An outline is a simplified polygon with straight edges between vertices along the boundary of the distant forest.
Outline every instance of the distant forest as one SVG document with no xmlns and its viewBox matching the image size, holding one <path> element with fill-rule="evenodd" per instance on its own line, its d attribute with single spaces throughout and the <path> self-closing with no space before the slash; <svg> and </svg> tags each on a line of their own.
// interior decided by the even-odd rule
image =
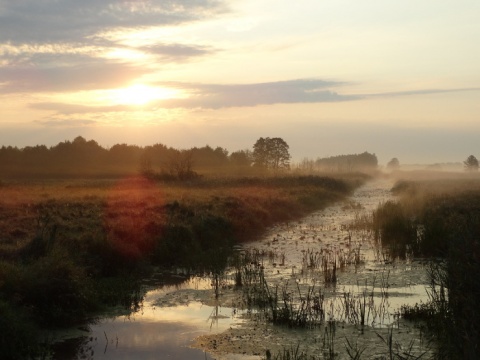
<svg viewBox="0 0 480 360">
<path fill-rule="evenodd" d="M 184 174 L 215 174 L 250 175 L 256 173 L 259 169 L 255 167 L 253 152 L 249 150 L 241 150 L 230 153 L 226 149 L 219 147 L 213 148 L 207 145 L 201 148 L 196 147 L 186 150 L 180 150 L 160 144 L 142 147 L 134 145 L 117 144 L 107 149 L 101 146 L 95 141 L 78 136 L 72 141 L 65 141 L 51 147 L 43 145 L 29 146 L 22 148 L 1 146 L 0 151 L 0 178 L 29 178 L 33 177 L 50 178 L 93 177 L 113 177 L 129 175 L 136 173 L 160 176 L 167 178 L 180 177 Z M 372 170 L 377 168 L 378 162 L 374 154 L 365 152 L 361 154 L 344 155 L 314 160 L 305 160 L 293 166 L 294 170 L 307 172 L 312 171 L 347 171 Z"/>
</svg>

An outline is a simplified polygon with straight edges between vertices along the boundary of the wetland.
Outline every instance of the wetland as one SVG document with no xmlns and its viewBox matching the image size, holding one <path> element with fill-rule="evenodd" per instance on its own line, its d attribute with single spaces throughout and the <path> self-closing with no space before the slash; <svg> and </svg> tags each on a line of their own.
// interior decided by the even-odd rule
<svg viewBox="0 0 480 360">
<path fill-rule="evenodd" d="M 64 192 L 53 194 L 58 185 L 44 184 L 32 186 L 14 184 L 2 187 L 6 200 L 2 205 L 4 228 L 8 222 L 7 208 L 32 222 L 31 229 L 8 221 L 10 240 L 2 242 L 2 306 L 5 312 L 4 325 L 9 327 L 25 353 L 5 345 L 12 356 L 60 359 L 250 359 L 389 359 L 475 358 L 478 353 L 476 325 L 463 319 L 478 316 L 474 301 L 467 294 L 478 294 L 478 280 L 474 277 L 468 285 L 459 277 L 466 269 L 478 273 L 477 230 L 479 182 L 473 178 L 442 180 L 399 180 L 384 176 L 373 178 L 350 174 L 341 178 L 306 177 L 278 179 L 235 180 L 220 187 L 204 184 L 169 187 L 141 178 L 113 184 L 81 184 L 61 186 Z M 452 262 L 462 261 L 465 268 L 451 267 Z M 162 242 L 152 240 L 158 232 L 162 234 Z M 18 244 L 19 235 L 24 235 L 25 243 Z"/>
</svg>

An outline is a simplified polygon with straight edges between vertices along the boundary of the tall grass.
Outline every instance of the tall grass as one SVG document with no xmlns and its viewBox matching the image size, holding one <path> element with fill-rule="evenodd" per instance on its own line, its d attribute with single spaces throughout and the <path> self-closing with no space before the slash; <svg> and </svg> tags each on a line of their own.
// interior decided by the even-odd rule
<svg viewBox="0 0 480 360">
<path fill-rule="evenodd" d="M 382 204 L 375 212 L 373 224 L 383 246 L 389 250 L 392 256 L 402 256 L 402 252 L 431 259 L 429 273 L 431 278 L 430 295 L 430 303 L 402 309 L 406 318 L 427 320 L 427 326 L 437 341 L 439 358 L 458 359 L 477 359 L 480 355 L 480 346 L 478 340 L 480 336 L 480 311 L 478 311 L 478 300 L 480 296 L 480 182 L 466 181 L 422 183 L 403 183 L 395 188 L 401 195 L 399 201 Z"/>
<path fill-rule="evenodd" d="M 18 340 L 35 342 L 33 336 L 28 335 L 31 323 L 33 327 L 54 327 L 81 323 L 103 307 L 120 304 L 134 311 L 143 299 L 139 280 L 149 275 L 154 267 L 179 267 L 211 276 L 217 292 L 221 284 L 222 272 L 236 242 L 249 240 L 276 222 L 291 220 L 346 196 L 356 186 L 367 178 L 356 175 L 344 179 L 307 176 L 292 176 L 265 178 L 196 179 L 187 183 L 157 182 L 140 177 L 116 181 L 108 180 L 72 181 L 45 181 L 37 183 L 11 183 L 0 188 L 0 235 L 0 302 L 6 313 L 19 313 L 16 329 L 26 335 L 18 335 Z M 12 343 L 7 335 L 2 334 L 0 352 L 7 348 Z M 16 346 L 17 358 L 25 357 L 24 350 L 29 348 Z M 244 283 L 251 281 L 245 269 Z M 1 317 L 7 321 L 13 317 Z"/>
</svg>

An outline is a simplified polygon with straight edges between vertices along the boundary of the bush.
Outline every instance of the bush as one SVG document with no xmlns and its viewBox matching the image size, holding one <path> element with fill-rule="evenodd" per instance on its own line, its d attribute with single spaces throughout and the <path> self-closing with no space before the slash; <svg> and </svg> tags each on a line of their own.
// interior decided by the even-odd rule
<svg viewBox="0 0 480 360">
<path fill-rule="evenodd" d="M 37 328 L 30 318 L 29 314 L 25 309 L 13 306 L 12 304 L 0 299 L 0 346 L 1 358 L 5 360 L 15 360 L 33 357 L 37 351 L 36 343 L 37 343 L 39 333 Z"/>
<path fill-rule="evenodd" d="M 38 323 L 48 327 L 70 325 L 77 323 L 85 319 L 86 315 L 94 308 L 93 295 L 90 279 L 86 275 L 82 268 L 76 265 L 64 251 L 57 250 L 46 256 L 34 262 L 21 267 L 11 267 L 4 275 L 4 283 L 1 289 L 10 299 L 15 299 L 18 305 L 31 310 Z"/>
<path fill-rule="evenodd" d="M 165 266 L 171 266 L 175 265 L 191 267 L 194 263 L 194 259 L 201 249 L 200 245 L 194 237 L 192 229 L 188 226 L 178 224 L 180 225 L 170 225 L 165 228 L 158 241 L 152 257 L 154 264 Z"/>
</svg>

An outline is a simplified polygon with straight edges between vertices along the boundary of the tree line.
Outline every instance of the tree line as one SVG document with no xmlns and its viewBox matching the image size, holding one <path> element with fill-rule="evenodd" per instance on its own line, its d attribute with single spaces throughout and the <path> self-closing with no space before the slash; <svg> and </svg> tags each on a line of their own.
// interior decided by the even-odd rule
<svg viewBox="0 0 480 360">
<path fill-rule="evenodd" d="M 195 163 L 195 167 L 214 171 L 223 168 L 237 169 L 251 166 L 251 152 L 247 150 L 242 150 L 229 153 L 226 149 L 219 147 L 213 148 L 207 145 L 203 147 L 196 147 L 186 150 L 180 150 L 161 144 L 142 147 L 135 145 L 117 144 L 109 148 L 102 147 L 95 141 L 78 136 L 72 141 L 63 141 L 54 146 L 50 147 L 43 145 L 29 146 L 22 148 L 1 146 L 0 151 L 0 173 L 2 177 L 45 176 L 53 177 L 90 176 L 120 176 L 140 171 L 162 171 L 166 172 L 175 171 L 173 164 L 181 159 L 191 159 L 191 164 Z"/>
<path fill-rule="evenodd" d="M 221 175 L 230 174 L 243 176 L 270 173 L 275 174 L 291 170 L 289 146 L 284 139 L 277 137 L 261 137 L 253 144 L 252 148 L 230 152 L 226 148 L 206 146 L 187 149 L 176 149 L 160 143 L 143 147 L 135 145 L 117 144 L 109 148 L 102 147 L 95 141 L 78 136 L 72 141 L 65 140 L 50 148 L 44 145 L 28 146 L 23 148 L 0 146 L 0 178 L 23 178 L 118 177 L 140 172 L 144 175 L 164 179 L 192 179 L 201 175 L 216 174 Z M 305 160 L 295 166 L 295 170 L 304 172 L 327 171 L 359 171 L 376 169 L 378 162 L 375 155 L 365 152 L 360 154 L 342 155 L 314 160 Z"/>
<path fill-rule="evenodd" d="M 182 150 L 173 148 L 159 143 L 154 145 L 142 147 L 135 145 L 117 144 L 109 148 L 102 147 L 95 141 L 78 136 L 72 141 L 63 141 L 54 146 L 50 147 L 43 145 L 29 146 L 22 148 L 1 146 L 0 151 L 0 177 L 60 177 L 96 176 L 100 177 L 111 176 L 121 176 L 139 171 L 145 175 L 176 179 L 185 179 L 198 176 L 198 172 L 205 173 L 220 173 L 232 172 L 245 175 L 249 173 L 263 171 L 280 171 L 289 169 L 289 163 L 290 157 L 288 144 L 282 138 L 259 138 L 254 145 L 252 150 L 248 149 L 235 151 L 231 153 L 226 149 L 219 147 L 214 148 L 209 145 Z"/>
<path fill-rule="evenodd" d="M 323 158 L 320 158 L 315 161 L 314 166 L 318 169 L 326 171 L 337 171 L 341 172 L 362 171 L 367 171 L 376 169 L 378 166 L 378 160 L 375 154 L 372 154 L 365 151 L 365 152 L 359 154 L 341 155 Z"/>
</svg>

